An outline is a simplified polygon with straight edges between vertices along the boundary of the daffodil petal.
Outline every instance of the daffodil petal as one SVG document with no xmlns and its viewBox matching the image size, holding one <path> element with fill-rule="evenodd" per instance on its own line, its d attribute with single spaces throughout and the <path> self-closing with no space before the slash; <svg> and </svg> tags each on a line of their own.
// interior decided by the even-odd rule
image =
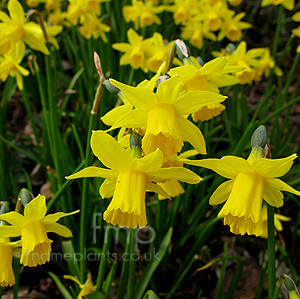
<svg viewBox="0 0 300 299">
<path fill-rule="evenodd" d="M 66 177 L 66 179 L 73 179 L 87 177 L 99 177 L 106 178 L 112 175 L 113 173 L 110 169 L 106 169 L 98 167 L 92 166 L 88 167 L 87 167 L 73 174 Z"/>
<path fill-rule="evenodd" d="M 24 217 L 24 216 L 19 213 L 12 211 L 13 212 L 5 213 L 0 215 L 0 220 L 3 220 L 14 226 L 19 227 L 21 227 L 26 221 Z"/>
<path fill-rule="evenodd" d="M 276 189 L 280 191 L 286 191 L 294 194 L 300 196 L 300 191 L 298 191 L 293 188 L 281 180 L 276 178 L 266 178 L 266 188 L 269 187 Z"/>
<path fill-rule="evenodd" d="M 45 225 L 49 225 L 48 224 L 57 222 L 60 218 L 75 214 L 79 212 L 81 210 L 77 210 L 69 213 L 59 212 L 52 214 L 46 215 L 42 221 Z"/>
<path fill-rule="evenodd" d="M 149 182 L 147 182 L 146 185 L 146 190 L 152 192 L 154 192 L 160 195 L 161 195 L 166 198 L 170 198 L 170 195 L 160 186 L 156 184 Z"/>
<path fill-rule="evenodd" d="M 158 150 L 156 150 L 156 151 L 149 154 L 144 157 L 138 159 L 134 159 L 132 163 L 131 167 L 137 171 L 140 171 L 145 173 L 152 172 L 156 172 L 160 170 L 163 163 L 163 155 L 162 151 Z"/>
<path fill-rule="evenodd" d="M 99 191 L 101 197 L 104 198 L 109 198 L 113 196 L 116 184 L 116 179 L 117 177 L 113 178 L 115 179 L 108 178 L 110 179 L 105 179 L 105 180 L 101 185 Z"/>
<path fill-rule="evenodd" d="M 212 195 L 209 200 L 209 204 L 212 205 L 217 205 L 222 203 L 227 200 L 229 196 L 232 189 L 234 180 L 230 180 L 223 183 L 216 189 Z"/>
<path fill-rule="evenodd" d="M 137 87 L 133 87 L 122 83 L 112 79 L 110 79 L 110 83 L 120 89 L 131 104 L 135 107 L 139 109 L 146 110 L 154 106 L 157 102 L 156 95 L 150 90 L 146 88 Z"/>
<path fill-rule="evenodd" d="M 18 22 L 19 23 L 25 23 L 25 17 L 23 8 L 20 2 L 16 0 L 10 0 L 8 4 L 8 8 L 10 15 L 12 19 L 13 20 Z"/>
<path fill-rule="evenodd" d="M 181 159 L 181 162 L 185 163 L 185 164 L 197 166 L 202 167 L 213 170 L 213 171 L 222 176 L 229 179 L 232 179 L 236 177 L 238 173 L 239 172 L 233 169 L 229 166 L 224 164 L 221 159 L 219 159 L 211 158 L 213 159 L 195 160 Z"/>
<path fill-rule="evenodd" d="M 207 91 L 198 90 L 196 91 L 191 91 L 180 96 L 177 99 L 173 104 L 176 112 L 179 115 L 187 115 L 196 112 L 202 108 L 202 107 L 210 104 L 219 103 L 223 101 L 228 97 L 224 96 L 223 96 L 215 92 L 211 92 Z"/>
<path fill-rule="evenodd" d="M 0 226 L 0 234 L 1 238 L 5 238 L 16 237 L 21 235 L 21 231 L 20 227 L 12 226 L 8 226 L 4 225 L 6 226 Z"/>
<path fill-rule="evenodd" d="M 253 169 L 257 171 L 260 174 L 265 177 L 280 177 L 284 175 L 289 171 L 293 164 L 293 160 L 297 158 L 297 154 L 294 154 L 290 156 L 285 158 L 277 159 L 271 159 L 263 158 L 255 160 L 252 165 Z"/>
<path fill-rule="evenodd" d="M 65 226 L 62 225 L 58 223 L 50 223 L 45 226 L 46 232 L 52 232 L 64 237 L 69 238 L 67 237 L 72 237 L 72 233 L 70 229 Z"/>
<path fill-rule="evenodd" d="M 271 188 L 266 187 L 265 190 L 263 199 L 270 205 L 277 208 L 282 206 L 284 202 L 283 201 L 284 196 L 283 195 L 278 189 Z"/>
<path fill-rule="evenodd" d="M 202 154 L 206 154 L 206 149 L 205 140 L 199 128 L 195 126 L 195 125 L 188 120 L 183 117 L 178 117 L 178 122 L 182 138 L 184 141 L 188 141 L 198 152 Z"/>
<path fill-rule="evenodd" d="M 147 121 L 147 111 L 143 110 L 131 110 L 126 113 L 115 122 L 109 130 L 112 130 L 120 127 L 133 128 L 141 128 L 146 127 Z"/>
<path fill-rule="evenodd" d="M 159 102 L 166 103 L 171 103 L 176 102 L 176 100 L 180 91 L 183 80 L 180 76 L 175 76 L 171 78 L 164 81 L 159 84 L 157 91 L 157 97 Z"/>
<path fill-rule="evenodd" d="M 105 166 L 114 170 L 125 170 L 129 168 L 132 160 L 128 152 L 110 135 L 103 131 L 99 130 L 100 131 L 93 131 L 91 138 L 91 147 L 94 154 Z"/>
<path fill-rule="evenodd" d="M 253 170 L 251 166 L 248 162 L 248 161 L 240 157 L 232 156 L 225 156 L 221 158 L 221 163 L 222 161 L 225 165 L 238 172 L 250 172 Z"/>
<path fill-rule="evenodd" d="M 151 178 L 152 181 L 162 181 L 170 179 L 174 179 L 191 184 L 195 184 L 201 182 L 202 178 L 198 176 L 198 175 L 187 169 L 182 167 L 170 167 L 168 168 L 162 168 L 157 172 L 151 172 L 147 173 L 147 176 Z"/>
<path fill-rule="evenodd" d="M 39 194 L 39 195 L 30 201 L 25 207 L 24 211 L 24 215 L 25 219 L 29 221 L 34 220 L 39 220 L 43 219 L 47 212 L 46 199 L 46 197 L 42 195 Z"/>
<path fill-rule="evenodd" d="M 124 115 L 128 113 L 133 110 L 131 109 L 134 108 L 130 105 L 122 105 L 120 106 L 115 108 L 111 110 L 102 117 L 101 119 L 106 125 L 110 125 L 111 126 L 118 121 L 119 121 L 120 118 L 124 117 Z"/>
</svg>

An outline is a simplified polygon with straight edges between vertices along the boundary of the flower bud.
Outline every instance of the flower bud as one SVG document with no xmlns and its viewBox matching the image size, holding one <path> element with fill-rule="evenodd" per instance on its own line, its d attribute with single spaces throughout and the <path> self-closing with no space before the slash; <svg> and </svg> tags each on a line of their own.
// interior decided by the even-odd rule
<svg viewBox="0 0 300 299">
<path fill-rule="evenodd" d="M 189 58 L 190 56 L 190 51 L 186 44 L 182 41 L 178 39 L 175 42 L 176 49 L 178 57 L 182 60 L 185 58 Z"/>
<path fill-rule="evenodd" d="M 268 138 L 267 135 L 266 127 L 262 125 L 255 130 L 251 138 L 251 147 L 254 148 L 258 148 L 264 149 L 267 143 Z"/>
<path fill-rule="evenodd" d="M 34 198 L 33 194 L 28 190 L 26 188 L 22 188 L 19 193 L 18 198 L 20 198 L 22 203 L 24 207 Z"/>
<path fill-rule="evenodd" d="M 161 82 L 165 81 L 170 78 L 168 75 L 163 75 L 159 77 L 158 78 L 156 83 L 156 87 L 158 87 L 160 83 L 163 83 Z"/>
<path fill-rule="evenodd" d="M 142 142 L 142 136 L 135 132 L 133 132 L 130 136 L 130 146 L 131 150 L 130 154 L 132 158 L 141 158 L 142 156 L 141 144 Z"/>
<path fill-rule="evenodd" d="M 120 89 L 119 89 L 110 83 L 110 81 L 106 79 L 106 80 L 103 81 L 103 84 L 110 93 L 115 94 L 117 95 L 120 91 Z"/>
</svg>

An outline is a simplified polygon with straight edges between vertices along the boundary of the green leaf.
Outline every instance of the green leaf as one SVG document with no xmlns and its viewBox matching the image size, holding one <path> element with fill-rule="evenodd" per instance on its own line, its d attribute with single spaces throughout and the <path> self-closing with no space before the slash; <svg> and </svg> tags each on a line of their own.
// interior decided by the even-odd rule
<svg viewBox="0 0 300 299">
<path fill-rule="evenodd" d="M 159 298 L 152 290 L 148 290 L 150 291 L 147 291 L 144 297 L 144 299 L 159 299 Z"/>
<path fill-rule="evenodd" d="M 65 299 L 73 299 L 72 295 L 71 295 L 67 289 L 63 284 L 56 274 L 52 273 L 53 272 L 48 272 L 49 276 L 53 279 L 57 286 L 60 291 Z"/>
<path fill-rule="evenodd" d="M 168 231 L 161 243 L 161 244 L 155 257 L 148 265 L 145 269 L 137 285 L 134 293 L 136 299 L 142 298 L 143 295 L 148 285 L 150 280 L 152 277 L 154 272 L 157 268 L 162 260 L 169 247 L 173 231 L 173 230 L 172 226 Z"/>
</svg>

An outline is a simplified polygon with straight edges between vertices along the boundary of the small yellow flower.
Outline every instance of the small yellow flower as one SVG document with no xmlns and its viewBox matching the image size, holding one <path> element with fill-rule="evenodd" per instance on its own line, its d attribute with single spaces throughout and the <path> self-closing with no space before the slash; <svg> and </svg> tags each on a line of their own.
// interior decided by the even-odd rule
<svg viewBox="0 0 300 299">
<path fill-rule="evenodd" d="M 172 47 L 174 42 L 171 42 L 165 45 L 162 35 L 156 32 L 155 31 L 154 36 L 144 41 L 144 45 L 145 53 L 147 58 L 146 60 L 147 66 L 149 70 L 156 73 L 159 69 L 162 64 L 163 63 L 168 61 L 170 53 Z"/>
<path fill-rule="evenodd" d="M 142 141 L 142 148 L 145 154 L 153 152 L 158 148 L 163 152 L 165 156 L 170 156 L 177 152 L 180 152 L 184 141 L 190 142 L 199 153 L 206 154 L 205 140 L 200 130 L 185 117 L 185 116 L 197 111 L 202 107 L 208 104 L 218 103 L 223 101 L 227 98 L 214 92 L 202 91 L 192 91 L 184 94 L 180 94 L 183 81 L 179 76 L 175 76 L 159 84 L 156 93 L 146 88 L 138 86 L 134 88 L 111 79 L 111 83 L 122 91 L 128 101 L 136 109 L 128 111 L 126 115 L 122 111 L 117 122 L 113 123 L 113 128 L 123 127 L 132 128 L 146 128 L 145 135 Z M 103 117 L 107 124 L 111 125 L 110 121 L 107 117 Z M 111 111 L 116 111 L 115 118 L 117 114 L 116 108 Z"/>
<path fill-rule="evenodd" d="M 2 57 L 0 57 L 0 79 L 5 82 L 8 76 L 15 77 L 16 77 L 18 87 L 21 91 L 23 88 L 23 80 L 22 76 L 26 76 L 29 75 L 29 71 L 21 66 L 19 65 L 23 58 L 25 51 L 25 47 L 24 43 L 19 42 L 14 48 L 12 52 L 9 54 L 7 54 Z"/>
<path fill-rule="evenodd" d="M 262 0 L 262 5 L 261 3 L 262 7 L 264 7 L 270 5 L 271 5 L 271 4 L 276 6 L 280 4 L 285 8 L 288 10 L 293 10 L 295 5 L 295 4 L 294 0 Z"/>
<path fill-rule="evenodd" d="M 227 10 L 224 14 L 223 18 L 224 22 L 224 23 L 221 28 L 220 32 L 218 36 L 218 40 L 222 40 L 226 36 L 229 40 L 234 42 L 239 41 L 242 37 L 242 30 L 248 29 L 252 27 L 252 25 L 248 23 L 241 21 L 240 21 L 245 15 L 245 13 L 243 12 L 236 15 L 235 16 L 235 12 L 231 10 Z"/>
<path fill-rule="evenodd" d="M 145 3 L 142 1 L 137 0 L 133 0 L 132 2 L 132 6 L 124 6 L 123 8 L 123 12 L 124 18 L 127 23 L 131 21 L 135 22 L 134 23 L 135 30 L 137 30 L 146 26 L 150 26 L 154 23 L 160 25 L 161 21 L 156 14 L 158 14 L 165 10 L 165 6 L 153 6 L 153 2 L 151 1 Z"/>
<path fill-rule="evenodd" d="M 100 194 L 104 199 L 113 196 L 112 200 L 103 216 L 105 221 L 114 225 L 123 226 L 130 228 L 143 227 L 147 224 L 145 201 L 145 196 L 146 190 L 158 193 L 168 197 L 168 194 L 158 185 L 152 182 L 159 182 L 171 179 L 176 179 L 193 184 L 198 183 L 201 179 L 200 177 L 189 170 L 182 167 L 161 168 L 163 161 L 163 156 L 162 151 L 158 150 L 142 158 L 133 158 L 128 151 L 111 136 L 103 131 L 93 131 L 91 139 L 91 147 L 94 154 L 108 169 L 91 166 L 65 178 L 72 179 L 86 177 L 101 177 L 105 179 L 100 188 Z"/>
<path fill-rule="evenodd" d="M 286 158 L 278 159 L 255 158 L 255 151 L 252 151 L 247 161 L 240 157 L 230 156 L 226 156 L 220 159 L 209 159 L 197 161 L 189 160 L 183 160 L 184 163 L 204 167 L 212 170 L 224 177 L 230 179 L 219 186 L 212 195 L 209 201 L 211 205 L 217 205 L 226 201 L 218 216 L 223 216 L 225 225 L 229 225 L 231 233 L 240 234 L 253 234 L 260 237 L 264 231 L 262 215 L 262 208 L 263 198 L 270 206 L 279 207 L 283 205 L 283 195 L 280 191 L 286 191 L 300 196 L 300 192 L 296 190 L 277 178 L 282 176 L 288 172 L 297 156 L 294 154 Z"/>
<path fill-rule="evenodd" d="M 10 243 L 9 238 L 0 238 L 0 254 L 1 258 L 0 269 L 0 287 L 2 287 L 11 286 L 15 284 L 15 279 L 12 267 L 13 252 L 13 248 L 20 247 L 21 245 L 21 241 L 11 242 Z M 5 227 L 7 226 L 2 226 Z"/>
<path fill-rule="evenodd" d="M 38 50 L 46 54 L 50 54 L 44 42 L 38 37 L 42 35 L 42 30 L 39 25 L 32 22 L 27 22 L 25 18 L 24 11 L 19 1 L 15 0 L 10 0 L 8 4 L 8 10 L 10 14 L 10 17 L 3 12 L 0 12 L 0 21 L 2 21 L 0 28 L 0 54 L 6 54 L 12 51 L 14 46 L 19 42 L 25 43 L 29 45 L 32 49 Z"/>
<path fill-rule="evenodd" d="M 127 33 L 129 43 L 116 43 L 112 45 L 113 49 L 126 53 L 120 58 L 120 65 L 125 65 L 129 64 L 135 69 L 142 68 L 143 72 L 148 72 L 147 65 L 146 67 L 145 49 L 144 42 L 140 36 L 131 28 L 130 28 Z"/>
<path fill-rule="evenodd" d="M 64 278 L 67 279 L 74 281 L 80 288 L 81 290 L 77 297 L 78 299 L 82 299 L 86 298 L 85 296 L 89 294 L 93 294 L 96 290 L 96 286 L 93 285 L 92 277 L 90 272 L 88 270 L 87 279 L 85 283 L 86 284 L 81 284 L 79 280 L 76 278 L 72 276 L 68 275 L 64 275 Z"/>
<path fill-rule="evenodd" d="M 195 90 L 200 90 L 214 92 L 219 93 L 218 87 L 228 86 L 237 84 L 239 81 L 237 78 L 229 74 L 239 71 L 244 68 L 236 66 L 232 66 L 228 63 L 224 57 L 220 57 L 212 60 L 206 63 L 202 66 L 198 63 L 196 59 L 192 57 L 192 64 L 186 65 L 171 69 L 168 73 L 172 76 L 178 74 L 184 81 L 184 86 L 187 92 Z M 203 121 L 208 120 L 220 114 L 226 107 L 219 103 L 215 103 L 204 106 L 198 111 L 192 114 L 193 120 L 196 121 L 200 120 Z"/>
<path fill-rule="evenodd" d="M 24 209 L 24 216 L 16 212 L 11 212 L 0 215 L 0 220 L 3 220 L 11 224 L 11 226 L 0 226 L 0 233 L 1 237 L 5 238 L 21 236 L 22 244 L 22 253 L 20 261 L 22 263 L 26 266 L 34 267 L 45 263 L 50 260 L 51 245 L 46 233 L 49 232 L 53 232 L 65 237 L 72 237 L 72 232 L 66 227 L 57 223 L 56 223 L 60 218 L 80 212 L 78 211 L 67 213 L 59 212 L 45 216 L 47 211 L 45 196 L 39 195 L 27 204 Z"/>
</svg>

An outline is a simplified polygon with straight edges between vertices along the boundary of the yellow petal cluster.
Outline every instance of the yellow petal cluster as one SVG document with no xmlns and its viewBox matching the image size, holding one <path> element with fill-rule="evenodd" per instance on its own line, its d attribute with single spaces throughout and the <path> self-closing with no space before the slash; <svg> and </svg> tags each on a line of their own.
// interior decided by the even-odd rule
<svg viewBox="0 0 300 299">
<path fill-rule="evenodd" d="M 91 146 L 94 154 L 108 169 L 91 166 L 67 177 L 67 179 L 73 179 L 85 177 L 101 177 L 105 179 L 100 188 L 100 195 L 104 198 L 113 197 L 111 202 L 108 207 L 103 216 L 104 220 L 114 225 L 123 226 L 130 228 L 143 227 L 147 224 L 145 201 L 145 195 L 146 191 L 151 191 L 169 197 L 162 187 L 155 183 L 167 180 L 175 179 L 192 184 L 198 183 L 201 179 L 200 177 L 189 170 L 182 167 L 176 167 L 162 168 L 163 162 L 163 154 L 159 149 L 141 158 L 133 158 L 128 151 L 111 136 L 103 131 L 93 131 L 91 139 Z"/>
<path fill-rule="evenodd" d="M 188 160 L 183 160 L 183 162 L 191 165 L 195 165 L 210 169 L 229 180 L 220 185 L 214 192 L 209 201 L 211 205 L 216 205 L 225 202 L 225 204 L 217 216 L 224 217 L 224 224 L 230 225 L 230 231 L 236 234 L 252 234 L 258 236 L 264 235 L 265 227 L 263 223 L 262 210 L 263 199 L 270 205 L 275 207 L 279 207 L 283 205 L 283 196 L 282 191 L 286 191 L 300 196 L 300 192 L 296 190 L 277 178 L 282 176 L 288 172 L 297 156 L 294 154 L 286 158 L 278 159 L 270 159 L 262 158 L 254 159 L 251 154 L 247 160 L 233 156 L 226 156 L 220 159 L 209 159 L 196 161 Z"/>
<path fill-rule="evenodd" d="M 27 266 L 34 267 L 45 263 L 50 260 L 51 246 L 51 242 L 46 235 L 49 231 L 60 235 L 64 237 L 71 237 L 72 233 L 68 228 L 56 222 L 63 217 L 80 212 L 78 211 L 67 213 L 59 212 L 54 214 L 46 215 L 47 210 L 46 203 L 46 199 L 44 195 L 39 195 L 27 204 L 24 209 L 24 216 L 16 212 L 11 212 L 0 215 L 0 219 L 12 224 L 8 226 L 0 226 L 0 234 L 2 238 L 16 237 L 21 236 L 22 246 L 22 252 L 20 262 Z"/>
</svg>

